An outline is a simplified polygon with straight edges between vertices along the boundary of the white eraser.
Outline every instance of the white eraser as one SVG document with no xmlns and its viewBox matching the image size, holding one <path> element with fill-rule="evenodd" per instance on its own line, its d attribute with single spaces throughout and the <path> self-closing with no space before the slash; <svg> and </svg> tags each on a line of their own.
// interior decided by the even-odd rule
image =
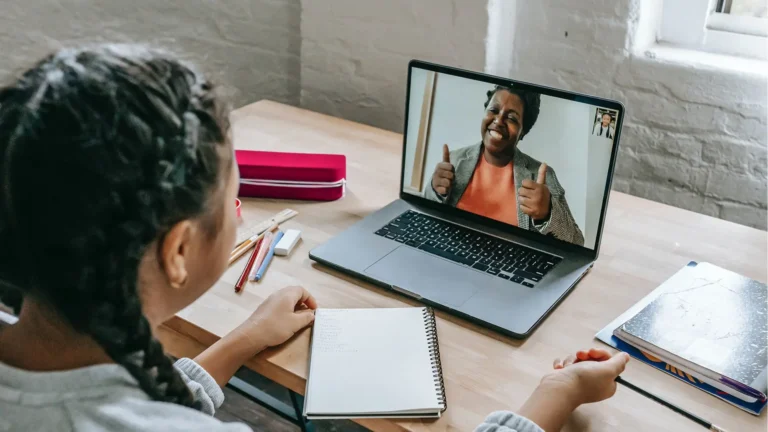
<svg viewBox="0 0 768 432">
<path fill-rule="evenodd" d="M 292 229 L 285 231 L 283 236 L 277 244 L 274 250 L 274 254 L 278 256 L 286 256 L 290 254 L 292 250 L 298 242 L 301 237 L 301 231 Z"/>
</svg>

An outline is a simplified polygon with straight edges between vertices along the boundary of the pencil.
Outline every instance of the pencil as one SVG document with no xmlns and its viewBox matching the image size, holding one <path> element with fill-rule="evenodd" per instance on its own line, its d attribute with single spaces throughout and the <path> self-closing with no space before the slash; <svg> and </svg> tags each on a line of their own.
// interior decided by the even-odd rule
<svg viewBox="0 0 768 432">
<path fill-rule="evenodd" d="M 254 280 L 257 271 L 260 267 L 270 248 L 274 240 L 275 236 L 272 232 L 268 232 L 265 236 L 259 248 L 258 254 L 253 266 L 248 277 L 249 280 Z"/>
<path fill-rule="evenodd" d="M 256 227 L 265 225 L 269 226 L 272 225 L 276 225 L 287 221 L 296 216 L 298 213 L 297 211 L 290 209 L 285 209 L 275 215 L 271 218 L 263 221 L 257 224 Z M 246 239 L 236 245 L 234 249 L 238 249 L 249 241 Z M 267 231 L 263 229 L 259 232 Z"/>
<path fill-rule="evenodd" d="M 248 250 L 252 246 L 254 242 L 253 237 L 251 237 L 233 249 L 230 255 L 232 257 L 238 255 L 243 249 Z"/>
<path fill-rule="evenodd" d="M 274 224 L 265 230 L 245 240 L 235 247 L 231 253 L 231 257 L 237 254 L 243 250 L 243 248 L 248 249 L 255 243 L 255 241 L 261 238 L 263 234 L 269 231 L 273 231 L 277 226 L 277 224 Z"/>
<path fill-rule="evenodd" d="M 679 407 L 663 399 L 644 390 L 625 380 L 620 376 L 614 380 L 618 383 L 662 405 L 702 426 L 712 432 L 728 432 L 723 429 Z"/>
<path fill-rule="evenodd" d="M 271 232 L 278 228 L 278 224 L 273 224 L 272 226 L 263 232 L 250 238 L 239 247 L 235 248 L 231 253 L 230 258 L 228 264 L 230 265 L 236 261 L 252 247 L 255 245 L 255 242 L 262 238 L 266 232 Z"/>
<path fill-rule="evenodd" d="M 240 293 L 247 280 L 252 267 L 253 267 L 260 245 L 260 244 L 264 242 L 264 238 L 258 240 L 248 261 L 235 286 L 235 292 Z"/>
<path fill-rule="evenodd" d="M 278 231 L 278 232 L 275 236 L 273 241 L 270 247 L 266 257 L 257 272 L 255 276 L 255 281 L 260 281 L 263 277 L 274 255 L 275 248 L 277 244 L 284 234 L 282 231 Z"/>
</svg>

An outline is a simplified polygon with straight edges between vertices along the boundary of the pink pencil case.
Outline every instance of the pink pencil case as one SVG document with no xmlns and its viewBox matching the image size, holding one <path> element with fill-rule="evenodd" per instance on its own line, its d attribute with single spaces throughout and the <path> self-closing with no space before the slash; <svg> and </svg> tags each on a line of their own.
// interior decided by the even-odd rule
<svg viewBox="0 0 768 432">
<path fill-rule="evenodd" d="M 346 182 L 346 159 L 344 155 L 330 154 L 312 154 L 238 150 L 235 152 L 241 178 L 239 192 L 240 197 L 250 197 L 321 201 L 332 201 L 344 197 Z"/>
</svg>

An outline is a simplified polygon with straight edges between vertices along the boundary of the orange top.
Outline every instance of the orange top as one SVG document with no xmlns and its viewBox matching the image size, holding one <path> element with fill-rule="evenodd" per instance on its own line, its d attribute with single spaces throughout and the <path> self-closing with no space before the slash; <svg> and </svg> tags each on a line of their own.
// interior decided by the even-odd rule
<svg viewBox="0 0 768 432">
<path fill-rule="evenodd" d="M 480 160 L 464 193 L 457 204 L 457 208 L 513 225 L 518 227 L 518 218 L 513 161 L 504 167 L 497 167 L 487 162 L 481 153 Z"/>
</svg>

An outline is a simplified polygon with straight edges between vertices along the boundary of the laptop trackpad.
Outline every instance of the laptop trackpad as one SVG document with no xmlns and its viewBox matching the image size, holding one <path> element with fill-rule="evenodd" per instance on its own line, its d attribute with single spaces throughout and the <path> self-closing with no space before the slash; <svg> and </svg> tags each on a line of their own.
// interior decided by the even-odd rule
<svg viewBox="0 0 768 432">
<path fill-rule="evenodd" d="M 487 276 L 471 270 L 462 266 L 405 246 L 401 246 L 365 270 L 365 273 L 380 281 L 411 292 L 425 299 L 451 307 L 458 307 L 465 303 L 484 283 L 488 283 Z"/>
</svg>

